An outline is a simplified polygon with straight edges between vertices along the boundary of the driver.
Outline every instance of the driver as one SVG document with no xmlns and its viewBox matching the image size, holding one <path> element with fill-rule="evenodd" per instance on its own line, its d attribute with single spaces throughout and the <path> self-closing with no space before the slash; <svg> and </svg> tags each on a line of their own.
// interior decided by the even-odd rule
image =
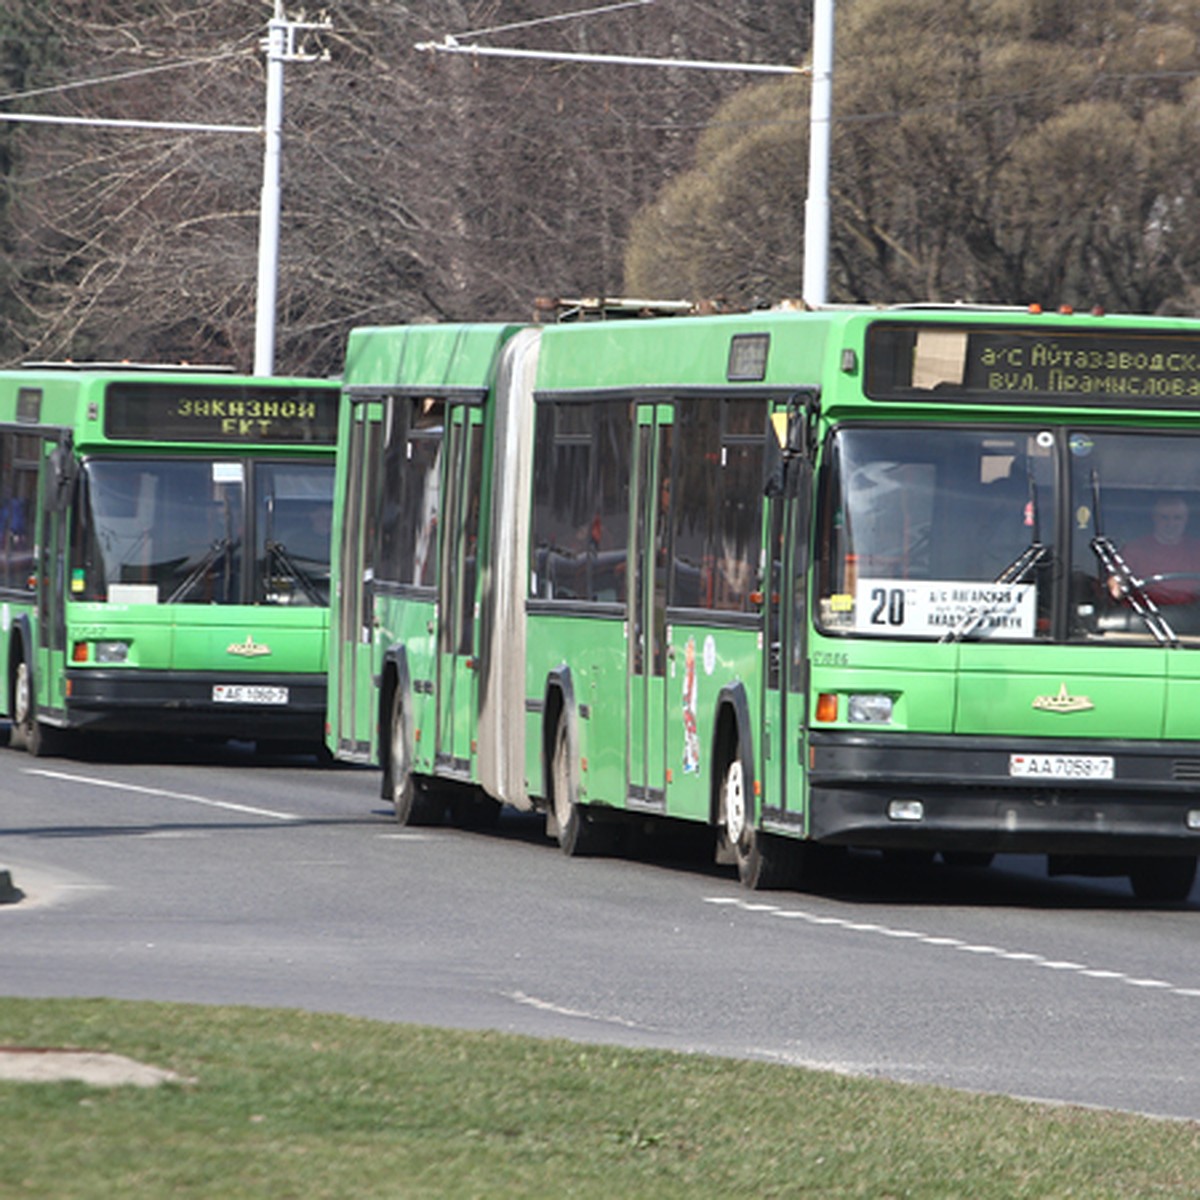
<svg viewBox="0 0 1200 1200">
<path fill-rule="evenodd" d="M 1155 501 L 1151 515 L 1152 527 L 1150 532 L 1126 544 L 1120 552 L 1134 574 L 1147 583 L 1144 592 L 1158 605 L 1174 605 L 1190 603 L 1200 598 L 1200 540 L 1187 535 L 1189 508 L 1183 497 L 1175 494 L 1161 494 Z M 1120 596 L 1120 583 L 1114 578 L 1108 582 L 1115 596 Z M 1173 579 L 1172 575 L 1183 575 L 1187 578 Z M 1167 578 L 1156 580 L 1157 575 Z"/>
</svg>

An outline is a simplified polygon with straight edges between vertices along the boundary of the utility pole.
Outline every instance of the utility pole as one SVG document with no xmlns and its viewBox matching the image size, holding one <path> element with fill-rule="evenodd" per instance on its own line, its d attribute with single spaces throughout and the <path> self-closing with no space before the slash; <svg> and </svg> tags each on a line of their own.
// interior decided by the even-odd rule
<svg viewBox="0 0 1200 1200">
<path fill-rule="evenodd" d="M 259 235 L 255 349 L 253 373 L 257 376 L 268 376 L 274 373 L 281 201 L 280 180 L 285 63 L 324 61 L 329 55 L 304 52 L 298 46 L 298 35 L 304 31 L 327 30 L 333 27 L 327 18 L 316 22 L 292 21 L 284 17 L 283 0 L 275 0 L 275 11 L 263 44 L 267 57 L 266 101 L 264 125 L 264 152 Z"/>
<path fill-rule="evenodd" d="M 834 0 L 813 0 L 813 44 L 808 191 L 805 208 L 802 298 L 808 306 L 816 307 L 827 303 L 830 214 L 829 186 L 830 182 L 833 59 L 834 55 Z"/>
<path fill-rule="evenodd" d="M 501 57 L 645 67 L 678 68 L 770 74 L 812 74 L 808 192 L 805 205 L 802 298 L 806 304 L 814 308 L 827 303 L 828 250 L 830 222 L 829 206 L 834 30 L 834 0 L 813 0 L 813 59 L 811 68 L 777 64 L 754 64 L 539 51 L 482 46 L 473 40 L 464 45 L 453 35 L 447 35 L 442 42 L 417 42 L 416 51 Z M 586 11 L 568 16 L 587 16 Z M 461 34 L 465 38 L 477 35 Z"/>
</svg>

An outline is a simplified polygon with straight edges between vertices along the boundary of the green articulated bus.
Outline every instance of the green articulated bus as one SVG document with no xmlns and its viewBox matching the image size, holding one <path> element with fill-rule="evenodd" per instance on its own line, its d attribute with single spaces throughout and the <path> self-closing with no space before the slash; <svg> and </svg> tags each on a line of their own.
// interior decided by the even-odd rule
<svg viewBox="0 0 1200 1200">
<path fill-rule="evenodd" d="M 36 755 L 68 752 L 78 732 L 157 733 L 306 744 L 323 751 L 331 516 L 339 386 L 335 381 L 242 377 L 210 369 L 79 364 L 35 366 L 0 373 L 0 692 L 14 742 Z"/>
<path fill-rule="evenodd" d="M 330 654 L 329 749 L 345 759 L 382 764 L 384 791 L 402 822 L 483 819 L 503 804 L 545 812 L 548 831 L 569 855 L 604 848 L 623 823 L 660 818 L 703 825 L 749 888 L 796 884 L 835 868 L 844 848 L 876 850 L 905 861 L 986 865 L 997 852 L 1045 854 L 1051 873 L 1126 875 L 1143 900 L 1179 901 L 1191 893 L 1200 833 L 1200 321 L 961 307 L 912 306 L 520 325 L 360 328 L 349 339 L 334 516 L 336 598 Z"/>
</svg>

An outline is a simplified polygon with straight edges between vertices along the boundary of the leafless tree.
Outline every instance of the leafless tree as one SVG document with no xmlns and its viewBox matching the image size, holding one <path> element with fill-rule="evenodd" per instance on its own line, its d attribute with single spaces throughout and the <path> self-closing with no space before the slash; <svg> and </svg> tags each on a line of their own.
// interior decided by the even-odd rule
<svg viewBox="0 0 1200 1200">
<path fill-rule="evenodd" d="M 346 332 L 354 324 L 439 319 L 526 318 L 538 294 L 604 294 L 620 291 L 628 222 L 690 158 L 695 138 L 722 99 L 742 86 L 744 79 L 688 72 L 516 62 L 415 53 L 414 42 L 545 17 L 547 5 L 530 0 L 421 0 L 407 5 L 349 0 L 328 7 L 335 29 L 320 40 L 329 62 L 288 68 L 277 357 L 280 370 L 320 373 L 338 371 Z M 10 357 L 125 357 L 221 361 L 247 367 L 252 359 L 261 145 L 256 137 L 66 129 L 22 128 L 6 233 L 13 250 L 15 311 L 6 313 Z M 38 108 L 80 115 L 255 123 L 262 111 L 264 69 L 258 42 L 271 6 L 246 0 L 77 4 L 46 0 L 32 7 L 61 30 L 56 59 L 39 83 L 79 82 L 186 61 L 195 64 L 45 96 Z M 489 35 L 489 43 L 596 52 L 799 61 L 809 32 L 792 5 L 729 0 L 659 0 L 586 19 L 526 25 Z"/>
</svg>

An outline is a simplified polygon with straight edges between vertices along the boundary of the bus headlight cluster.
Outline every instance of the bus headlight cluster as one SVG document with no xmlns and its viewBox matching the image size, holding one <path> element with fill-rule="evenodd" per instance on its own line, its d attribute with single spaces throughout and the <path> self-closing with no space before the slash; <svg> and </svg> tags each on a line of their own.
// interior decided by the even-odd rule
<svg viewBox="0 0 1200 1200">
<path fill-rule="evenodd" d="M 1200 810 L 1192 809 L 1187 814 L 1186 822 L 1188 830 L 1200 831 Z"/>
<path fill-rule="evenodd" d="M 870 724 L 887 724 L 891 722 L 894 709 L 894 697 L 883 694 L 852 694 L 849 698 L 847 707 L 848 719 L 851 723 Z"/>
<path fill-rule="evenodd" d="M 98 641 L 93 644 L 94 661 L 98 663 L 111 664 L 122 664 L 127 661 L 129 652 L 129 643 L 124 641 Z"/>
</svg>

